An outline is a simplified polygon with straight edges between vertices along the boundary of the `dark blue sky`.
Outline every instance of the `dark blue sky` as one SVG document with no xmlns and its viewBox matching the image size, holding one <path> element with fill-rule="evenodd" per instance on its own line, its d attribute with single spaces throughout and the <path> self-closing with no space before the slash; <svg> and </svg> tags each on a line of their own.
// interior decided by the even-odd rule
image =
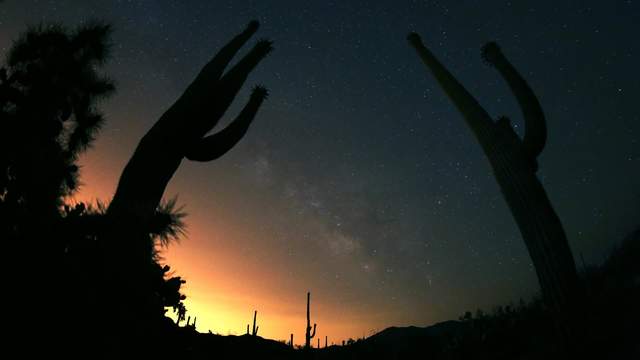
<svg viewBox="0 0 640 360">
<path fill-rule="evenodd" d="M 208 305 L 224 309 L 269 303 L 283 302 L 310 289 L 319 296 L 319 307 L 326 310 L 327 323 L 350 314 L 359 314 L 360 327 L 334 325 L 333 333 L 340 334 L 396 324 L 424 324 L 458 316 L 463 311 L 527 297 L 538 287 L 523 241 L 501 195 L 480 146 L 405 40 L 408 31 L 418 31 L 431 49 L 494 116 L 507 115 L 517 124 L 523 124 L 515 100 L 497 73 L 482 63 L 478 48 L 487 41 L 496 40 L 539 97 L 548 120 L 549 142 L 541 157 L 539 175 L 566 228 L 574 254 L 582 254 L 587 263 L 599 263 L 615 244 L 640 223 L 640 113 L 635 107 L 640 94 L 639 63 L 640 4 L 632 1 L 97 1 L 6 1 L 0 5 L 1 51 L 29 24 L 56 21 L 72 26 L 93 17 L 114 23 L 113 56 L 106 70 L 117 83 L 118 94 L 103 104 L 108 123 L 84 161 L 85 198 L 110 198 L 121 169 L 142 134 L 175 99 L 216 50 L 251 19 L 261 20 L 259 35 L 275 40 L 275 51 L 253 73 L 247 84 L 264 83 L 272 93 L 247 136 L 229 155 L 214 164 L 184 164 L 167 193 L 186 205 L 191 235 L 166 255 L 180 274 L 186 274 L 200 310 Z M 224 291 L 228 298 L 259 297 L 245 302 L 205 295 Z M 234 286 L 203 284 L 207 277 L 233 282 Z M 248 85 L 229 114 L 235 113 L 248 96 Z M 286 314 L 290 310 L 264 304 L 267 309 Z M 218 326 L 212 314 L 210 328 Z"/>
</svg>

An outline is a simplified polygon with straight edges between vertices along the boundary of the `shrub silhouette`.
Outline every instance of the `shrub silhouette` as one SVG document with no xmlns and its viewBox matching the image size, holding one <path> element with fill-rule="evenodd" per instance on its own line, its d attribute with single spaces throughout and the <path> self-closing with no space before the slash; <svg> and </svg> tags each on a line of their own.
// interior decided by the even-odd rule
<svg viewBox="0 0 640 360">
<path fill-rule="evenodd" d="M 111 279 L 111 271 L 119 265 L 101 266 L 106 256 L 98 241 L 110 229 L 105 205 L 87 206 L 82 203 L 72 205 L 65 203 L 65 198 L 78 188 L 78 156 L 90 146 L 104 120 L 97 108 L 98 101 L 115 91 L 112 82 L 99 72 L 108 58 L 111 26 L 97 22 L 91 22 L 72 31 L 60 25 L 34 27 L 25 32 L 10 48 L 5 66 L 0 71 L 0 157 L 0 238 L 11 246 L 13 276 L 8 287 L 20 295 L 13 300 L 22 319 L 13 322 L 19 328 L 42 324 L 39 331 L 51 346 L 42 348 L 49 354 L 81 354 L 103 348 L 103 336 L 114 330 L 105 325 L 112 314 L 113 301 L 126 302 L 129 295 L 120 278 L 120 286 L 105 286 Z M 169 275 L 167 266 L 161 266 L 159 254 L 154 246 L 148 272 L 150 288 L 160 307 L 183 306 L 180 288 L 184 281 L 179 277 Z M 146 230 L 154 243 L 165 244 L 182 234 L 184 215 L 173 200 L 159 204 Z M 32 328 L 25 328 L 22 333 L 33 332 Z"/>
</svg>

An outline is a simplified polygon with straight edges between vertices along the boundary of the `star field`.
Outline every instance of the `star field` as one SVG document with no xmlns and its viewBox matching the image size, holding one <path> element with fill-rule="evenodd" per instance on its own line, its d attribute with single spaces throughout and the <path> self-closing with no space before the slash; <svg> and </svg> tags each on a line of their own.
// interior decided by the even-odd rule
<svg viewBox="0 0 640 360">
<path fill-rule="evenodd" d="M 483 43 L 495 39 L 536 92 L 548 118 L 549 142 L 541 157 L 539 176 L 563 222 L 577 260 L 581 253 L 587 263 L 599 263 L 613 246 L 640 223 L 640 116 L 634 106 L 640 90 L 637 67 L 640 55 L 637 41 L 639 4 L 631 1 L 449 1 L 139 1 L 25 1 L 0 3 L 0 46 L 4 52 L 27 24 L 56 21 L 72 26 L 94 17 L 114 23 L 113 54 L 107 70 L 116 82 L 117 94 L 102 105 L 108 121 L 93 149 L 82 158 L 84 186 L 77 199 L 110 199 L 121 170 L 142 135 L 183 90 L 213 53 L 252 19 L 261 21 L 259 35 L 274 40 L 275 51 L 255 70 L 226 116 L 231 119 L 246 100 L 252 84 L 264 84 L 271 92 L 249 133 L 235 149 L 215 163 L 183 163 L 166 194 L 186 205 L 188 236 L 165 252 L 166 261 L 187 280 L 188 308 L 198 315 L 199 330 L 241 334 L 254 308 L 258 310 L 264 336 L 285 339 L 293 331 L 299 341 L 304 325 L 304 296 L 310 289 L 319 334 L 336 340 L 359 336 L 392 325 L 424 325 L 457 317 L 463 312 L 529 297 L 538 289 L 535 273 L 523 242 L 480 147 L 448 99 L 404 40 L 408 31 L 416 31 L 492 116 L 508 115 L 520 132 L 522 116 L 513 96 L 495 70 L 483 64 L 478 50 Z"/>
</svg>

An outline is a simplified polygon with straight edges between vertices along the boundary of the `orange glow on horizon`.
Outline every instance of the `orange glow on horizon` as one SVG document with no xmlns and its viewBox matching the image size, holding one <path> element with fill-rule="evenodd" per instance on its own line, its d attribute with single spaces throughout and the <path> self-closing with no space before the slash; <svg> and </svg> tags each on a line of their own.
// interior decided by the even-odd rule
<svg viewBox="0 0 640 360">
<path fill-rule="evenodd" d="M 306 292 L 311 290 L 311 323 L 317 323 L 317 333 L 314 345 L 319 337 L 323 346 L 325 336 L 328 336 L 328 342 L 338 344 L 343 340 L 370 335 L 374 329 L 379 331 L 391 325 L 392 313 L 380 311 L 375 314 L 355 304 L 332 303 L 332 294 L 308 287 L 304 279 L 294 278 L 287 274 L 287 264 L 267 264 L 252 252 L 244 252 L 233 245 L 240 239 L 249 240 L 258 235 L 235 224 L 203 218 L 187 199 L 187 236 L 169 247 L 163 255 L 175 274 L 187 280 L 183 290 L 186 295 L 187 316 L 197 317 L 197 330 L 205 333 L 209 331 L 223 335 L 241 335 L 245 333 L 247 324 L 251 326 L 254 310 L 258 310 L 257 321 L 260 336 L 272 339 L 289 341 L 290 333 L 294 333 L 294 345 L 304 344 L 304 333 L 306 326 Z M 111 168 L 115 164 L 107 160 L 96 158 L 96 152 L 92 151 L 83 159 L 82 178 L 84 185 L 71 201 L 94 203 L 97 199 L 107 203 L 115 189 L 121 169 Z M 172 310 L 168 309 L 167 314 L 175 320 Z M 176 193 L 175 189 L 169 189 L 166 193 Z M 181 196 L 181 203 L 185 203 L 185 197 Z"/>
</svg>

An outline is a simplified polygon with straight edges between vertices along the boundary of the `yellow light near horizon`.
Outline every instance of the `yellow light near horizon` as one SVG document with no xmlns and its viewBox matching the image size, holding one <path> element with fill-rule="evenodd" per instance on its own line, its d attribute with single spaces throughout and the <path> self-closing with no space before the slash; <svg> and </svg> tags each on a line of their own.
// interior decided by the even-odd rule
<svg viewBox="0 0 640 360">
<path fill-rule="evenodd" d="M 314 279 L 294 278 L 288 276 L 287 264 L 281 263 L 269 264 L 244 251 L 237 244 L 239 238 L 248 243 L 260 237 L 231 216 L 225 218 L 205 216 L 201 214 L 211 214 L 212 208 L 197 208 L 202 205 L 190 198 L 188 211 L 192 211 L 186 219 L 188 233 L 181 243 L 172 245 L 162 254 L 176 276 L 180 276 L 187 281 L 181 292 L 187 296 L 185 303 L 188 317 L 197 318 L 196 329 L 203 333 L 211 332 L 222 335 L 245 335 L 247 323 L 251 327 L 254 310 L 258 310 L 257 323 L 260 337 L 289 341 L 290 334 L 294 333 L 294 344 L 303 345 L 306 325 L 306 291 L 312 291 L 311 323 L 317 323 L 317 336 L 323 345 L 327 335 L 329 344 L 369 334 L 371 329 L 381 329 L 386 325 L 393 323 L 394 316 L 379 307 L 374 313 L 358 304 L 337 302 L 330 290 L 314 286 Z M 85 159 L 87 166 L 83 171 L 82 178 L 85 184 L 69 201 L 93 203 L 98 199 L 108 203 L 115 189 L 121 168 L 108 161 L 94 162 L 91 155 Z M 169 307 L 166 314 L 175 321 L 176 316 Z M 261 242 L 255 241 L 255 247 L 268 246 Z M 175 189 L 169 189 L 168 193 L 176 193 Z"/>
</svg>

